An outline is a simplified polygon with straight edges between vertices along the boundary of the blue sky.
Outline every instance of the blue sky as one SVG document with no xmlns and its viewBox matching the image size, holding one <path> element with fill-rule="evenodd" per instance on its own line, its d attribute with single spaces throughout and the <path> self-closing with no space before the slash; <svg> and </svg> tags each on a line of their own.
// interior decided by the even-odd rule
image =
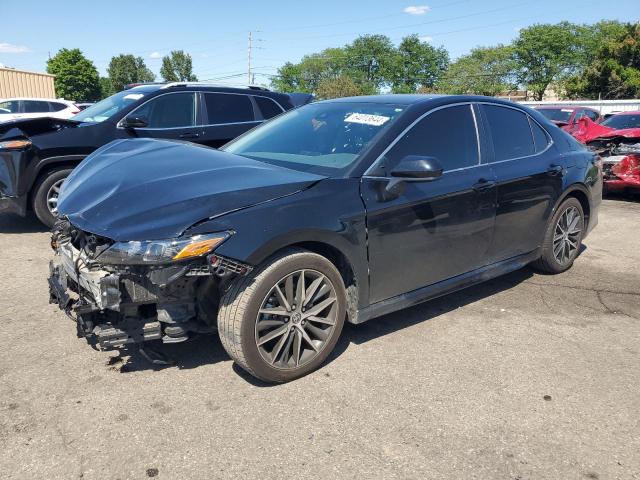
<svg viewBox="0 0 640 480">
<path fill-rule="evenodd" d="M 454 59 L 476 46 L 510 42 L 517 34 L 518 29 L 534 23 L 557 22 L 563 20 L 589 24 L 606 18 L 637 22 L 640 18 L 640 0 L 539 0 L 535 1 L 503 0 L 411 0 L 407 1 L 373 0 L 269 1 L 245 0 L 241 2 L 190 0 L 184 2 L 163 0 L 112 1 L 104 2 L 70 0 L 54 2 L 50 0 L 0 0 L 0 64 L 28 70 L 45 71 L 48 52 L 52 55 L 60 48 L 81 48 L 104 76 L 110 57 L 122 53 L 131 53 L 143 57 L 148 66 L 157 74 L 161 63 L 160 57 L 174 49 L 184 49 L 194 58 L 194 72 L 199 78 L 228 82 L 246 82 L 246 77 L 230 77 L 247 71 L 247 33 L 254 30 L 255 46 L 253 61 L 257 83 L 268 83 L 268 76 L 286 61 L 297 61 L 305 54 L 343 45 L 363 34 L 387 34 L 396 44 L 405 35 L 416 33 L 436 46 L 444 45 Z"/>
</svg>

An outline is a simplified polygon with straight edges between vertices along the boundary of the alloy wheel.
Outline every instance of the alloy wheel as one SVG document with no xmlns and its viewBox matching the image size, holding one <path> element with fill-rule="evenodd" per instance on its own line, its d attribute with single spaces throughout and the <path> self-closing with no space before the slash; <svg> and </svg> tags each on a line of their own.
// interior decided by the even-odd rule
<svg viewBox="0 0 640 480">
<path fill-rule="evenodd" d="M 561 265 L 565 265 L 571 261 L 576 256 L 579 245 L 580 237 L 582 230 L 582 218 L 580 213 L 575 206 L 570 206 L 559 217 L 554 231 L 553 244 L 553 254 L 557 262 Z"/>
<path fill-rule="evenodd" d="M 62 179 L 52 184 L 47 193 L 46 199 L 48 208 L 51 213 L 55 215 L 57 213 L 58 199 L 61 187 L 65 179 Z"/>
<path fill-rule="evenodd" d="M 257 316 L 255 328 L 255 341 L 261 356 L 270 366 L 281 369 L 296 369 L 313 360 L 323 349 L 331 337 L 337 321 L 338 303 L 335 287 L 325 275 L 315 270 L 303 269 L 289 274 L 278 281 L 270 290 L 263 301 Z"/>
</svg>

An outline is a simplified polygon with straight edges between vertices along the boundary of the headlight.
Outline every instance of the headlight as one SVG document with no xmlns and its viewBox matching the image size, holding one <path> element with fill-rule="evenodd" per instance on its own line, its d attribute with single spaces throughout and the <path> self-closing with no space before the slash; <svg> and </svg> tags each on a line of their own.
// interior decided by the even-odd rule
<svg viewBox="0 0 640 480">
<path fill-rule="evenodd" d="M 145 265 L 164 264 L 204 256 L 212 251 L 230 236 L 230 232 L 221 232 L 216 234 L 199 235 L 183 239 L 144 241 L 117 242 L 99 255 L 98 260 L 105 264 L 138 265 Z"/>
<path fill-rule="evenodd" d="M 0 142 L 0 149 L 13 150 L 17 150 L 26 148 L 32 145 L 32 142 L 28 140 L 10 140 L 8 141 Z"/>
</svg>

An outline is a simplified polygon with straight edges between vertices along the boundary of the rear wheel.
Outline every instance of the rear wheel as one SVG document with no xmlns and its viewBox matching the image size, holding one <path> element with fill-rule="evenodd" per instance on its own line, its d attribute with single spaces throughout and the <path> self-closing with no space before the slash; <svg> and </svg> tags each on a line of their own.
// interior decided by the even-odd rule
<svg viewBox="0 0 640 480">
<path fill-rule="evenodd" d="M 560 273 L 569 269 L 579 253 L 581 247 L 585 224 L 582 206 L 576 198 L 570 197 L 561 204 L 549 223 L 542 246 L 541 257 L 532 264 L 535 268 L 548 273 Z"/>
<path fill-rule="evenodd" d="M 320 366 L 334 348 L 342 329 L 346 313 L 346 299 L 343 281 L 335 266 L 326 258 L 312 252 L 293 250 L 274 258 L 245 277 L 238 277 L 222 299 L 218 320 L 219 333 L 223 346 L 238 365 L 256 377 L 269 382 L 284 382 L 306 375 Z"/>
<path fill-rule="evenodd" d="M 71 173 L 73 169 L 65 168 L 61 168 L 47 172 L 40 180 L 34 189 L 33 200 L 33 210 L 40 221 L 48 227 L 52 227 L 56 220 L 58 200 L 60 189 L 64 181 Z"/>
</svg>

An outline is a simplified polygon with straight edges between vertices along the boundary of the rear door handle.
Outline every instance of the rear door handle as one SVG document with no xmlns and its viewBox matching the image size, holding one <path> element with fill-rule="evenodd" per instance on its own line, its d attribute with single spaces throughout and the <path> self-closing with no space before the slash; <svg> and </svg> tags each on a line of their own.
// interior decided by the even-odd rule
<svg viewBox="0 0 640 480">
<path fill-rule="evenodd" d="M 477 183 L 472 186 L 473 190 L 477 192 L 482 192 L 490 189 L 496 186 L 496 182 L 494 181 L 484 179 L 480 179 Z"/>
<path fill-rule="evenodd" d="M 200 135 L 198 133 L 192 132 L 188 132 L 190 133 L 184 133 L 179 136 L 179 138 L 184 139 L 191 139 L 198 138 Z"/>
<path fill-rule="evenodd" d="M 552 176 L 564 175 L 564 170 L 563 166 L 559 165 L 555 165 L 551 164 L 547 170 L 547 173 Z"/>
</svg>

